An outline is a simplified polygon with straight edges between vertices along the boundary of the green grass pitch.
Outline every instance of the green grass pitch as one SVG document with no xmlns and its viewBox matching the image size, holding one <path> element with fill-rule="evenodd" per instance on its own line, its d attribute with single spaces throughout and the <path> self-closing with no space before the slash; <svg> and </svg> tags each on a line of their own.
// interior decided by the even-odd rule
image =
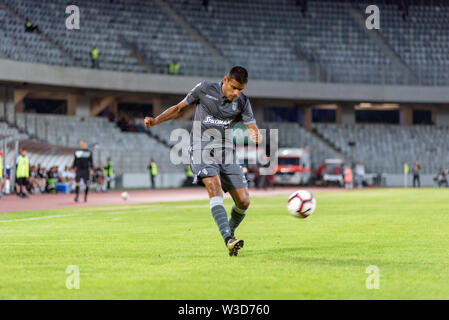
<svg viewBox="0 0 449 320">
<path fill-rule="evenodd" d="M 245 246 L 238 257 L 229 257 L 210 213 L 208 202 L 204 201 L 78 208 L 73 209 L 10 213 L 0 215 L 0 299 L 285 299 L 449 299 L 449 216 L 448 191 L 441 189 L 379 189 L 316 193 L 317 208 L 313 215 L 304 220 L 291 217 L 285 209 L 287 196 L 253 197 L 250 209 L 237 235 L 245 240 Z M 67 276 L 66 270 L 69 265 L 79 266 L 80 288 L 69 290 L 66 286 Z M 366 281 L 370 274 L 366 272 L 370 264 L 379 267 L 379 289 L 367 289 Z M 232 202 L 228 198 L 224 204 L 229 213 Z"/>
</svg>

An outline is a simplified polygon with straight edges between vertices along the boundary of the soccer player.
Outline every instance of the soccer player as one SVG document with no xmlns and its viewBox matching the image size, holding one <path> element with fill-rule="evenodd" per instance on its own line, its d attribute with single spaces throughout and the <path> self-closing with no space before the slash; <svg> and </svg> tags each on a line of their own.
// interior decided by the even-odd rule
<svg viewBox="0 0 449 320">
<path fill-rule="evenodd" d="M 248 74 L 246 69 L 240 66 L 234 66 L 220 83 L 202 82 L 194 87 L 180 103 L 171 107 L 156 117 L 144 117 L 145 127 L 150 128 L 162 122 L 177 118 L 182 113 L 191 106 L 195 106 L 194 122 L 201 123 L 201 132 L 210 129 L 216 129 L 221 134 L 222 140 L 210 150 L 212 143 L 203 141 L 201 137 L 194 134 L 195 124 L 190 137 L 190 166 L 194 176 L 194 183 L 200 183 L 206 187 L 210 200 L 210 208 L 214 219 L 229 251 L 229 256 L 238 256 L 238 250 L 244 246 L 244 241 L 235 237 L 234 232 L 244 218 L 250 203 L 247 183 L 240 165 L 236 162 L 234 146 L 232 140 L 232 136 L 225 134 L 225 130 L 231 128 L 237 122 L 242 120 L 248 131 L 251 140 L 256 143 L 261 142 L 262 138 L 257 126 L 249 100 L 242 92 L 246 86 L 248 79 Z M 223 191 L 230 193 L 234 202 L 229 221 L 223 203 Z M 233 159 L 232 163 L 217 161 L 216 154 L 228 152 L 230 147 Z M 213 159 L 197 161 L 198 150 L 202 154 L 210 152 Z"/>
<path fill-rule="evenodd" d="M 93 163 L 92 156 L 92 152 L 87 149 L 87 142 L 84 140 L 80 140 L 80 149 L 75 152 L 74 157 L 74 162 L 72 167 L 74 167 L 76 171 L 76 175 L 75 179 L 76 185 L 76 196 L 74 200 L 76 202 L 78 202 L 79 194 L 79 186 L 82 178 L 85 186 L 84 202 L 87 202 L 87 198 L 89 189 L 90 180 L 90 176 L 92 173 Z"/>
</svg>

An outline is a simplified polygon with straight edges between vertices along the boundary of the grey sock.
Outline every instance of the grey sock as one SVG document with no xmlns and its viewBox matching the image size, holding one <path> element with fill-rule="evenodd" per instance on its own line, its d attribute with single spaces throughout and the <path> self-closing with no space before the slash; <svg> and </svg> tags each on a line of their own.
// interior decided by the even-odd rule
<svg viewBox="0 0 449 320">
<path fill-rule="evenodd" d="M 218 196 L 210 198 L 210 206 L 213 218 L 214 218 L 215 222 L 218 227 L 221 234 L 225 242 L 226 245 L 228 241 L 231 237 L 231 233 L 228 220 L 226 211 L 223 205 L 223 198 Z"/>
<path fill-rule="evenodd" d="M 239 208 L 234 205 L 233 205 L 231 213 L 231 217 L 229 221 L 230 231 L 231 229 L 231 233 L 233 236 L 236 229 L 243 220 L 246 215 L 245 212 L 247 210 L 241 209 Z"/>
</svg>

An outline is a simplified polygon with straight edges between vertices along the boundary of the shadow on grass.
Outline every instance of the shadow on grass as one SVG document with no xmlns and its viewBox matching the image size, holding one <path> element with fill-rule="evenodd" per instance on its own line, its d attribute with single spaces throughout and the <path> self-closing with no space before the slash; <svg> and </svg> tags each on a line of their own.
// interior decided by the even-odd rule
<svg viewBox="0 0 449 320">
<path fill-rule="evenodd" d="M 243 251 L 243 249 L 237 259 L 242 259 L 242 260 L 258 258 L 268 262 L 284 262 L 314 264 L 342 266 L 357 266 L 366 267 L 373 264 L 380 264 L 384 265 L 386 263 L 377 260 L 375 261 L 362 258 L 359 259 L 342 255 L 335 254 L 324 257 L 322 253 L 318 253 L 316 247 L 289 247 L 287 248 L 282 248 L 263 250 L 258 250 L 250 249 Z M 325 249 L 335 249 L 332 247 L 328 247 Z M 301 253 L 308 253 L 305 255 L 301 255 Z M 323 246 L 318 248 L 322 250 Z"/>
</svg>

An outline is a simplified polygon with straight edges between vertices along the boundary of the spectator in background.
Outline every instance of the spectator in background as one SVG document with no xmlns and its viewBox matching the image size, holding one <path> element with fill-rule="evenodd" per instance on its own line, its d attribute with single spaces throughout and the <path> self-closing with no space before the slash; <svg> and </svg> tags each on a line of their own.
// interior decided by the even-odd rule
<svg viewBox="0 0 449 320">
<path fill-rule="evenodd" d="M 3 191 L 5 184 L 4 179 L 3 166 L 2 168 L 3 162 L 3 152 L 0 151 L 0 200 L 2 199 L 3 195 Z"/>
<path fill-rule="evenodd" d="M 44 193 L 46 189 L 47 182 L 47 178 L 45 177 L 44 179 L 43 175 L 42 170 L 40 167 L 40 163 L 36 168 L 34 165 L 32 172 L 30 172 L 30 176 L 33 176 L 33 183 L 34 193 Z"/>
<path fill-rule="evenodd" d="M 168 74 L 172 75 L 176 75 L 179 74 L 180 65 L 179 64 L 176 60 L 173 60 L 169 63 L 168 68 Z"/>
<path fill-rule="evenodd" d="M 91 67 L 94 68 L 99 69 L 99 64 L 98 60 L 99 56 L 99 52 L 95 45 L 94 45 L 90 51 L 90 55 L 92 64 Z"/>
<path fill-rule="evenodd" d="M 307 0 L 296 0 L 296 6 L 302 7 L 301 8 L 301 12 L 304 18 L 306 16 L 307 8 Z"/>
<path fill-rule="evenodd" d="M 43 178 L 43 171 L 46 169 L 42 168 L 42 167 L 40 163 L 37 165 L 37 172 L 39 177 Z"/>
<path fill-rule="evenodd" d="M 207 11 L 208 11 L 209 5 L 209 0 L 203 0 L 202 4 L 204 9 Z"/>
<path fill-rule="evenodd" d="M 133 132 L 137 132 L 137 130 L 136 123 L 134 118 L 130 118 L 127 123 L 127 127 L 128 129 L 127 131 Z"/>
<path fill-rule="evenodd" d="M 33 24 L 27 16 L 25 24 L 25 32 L 32 32 L 37 31 L 35 32 L 40 33 L 39 27 L 37 25 L 33 25 Z"/>
<path fill-rule="evenodd" d="M 76 177 L 76 173 L 74 168 L 70 168 L 66 178 L 66 182 L 68 183 L 70 192 L 75 191 L 76 187 L 76 183 L 75 179 Z"/>
<path fill-rule="evenodd" d="M 117 122 L 117 126 L 122 130 L 120 131 L 127 131 L 127 122 L 123 115 L 119 115 L 119 118 Z"/>
<path fill-rule="evenodd" d="M 67 166 L 65 166 L 63 171 L 59 172 L 59 177 L 60 181 L 68 185 L 70 191 L 74 190 L 75 184 L 75 177 L 74 170 L 72 173 L 72 170 Z"/>
<path fill-rule="evenodd" d="M 154 189 L 156 188 L 155 179 L 157 175 L 157 166 L 153 159 L 150 159 L 150 163 L 147 168 L 149 171 L 151 183 L 151 188 Z"/>
<path fill-rule="evenodd" d="M 29 185 L 31 189 L 30 188 L 31 193 L 36 194 L 40 193 L 38 172 L 37 171 L 37 167 L 31 165 L 30 170 Z"/>
<path fill-rule="evenodd" d="M 325 163 L 323 163 L 319 165 L 315 172 L 316 172 L 316 179 L 317 181 L 321 181 L 323 177 L 323 175 L 325 168 Z"/>
<path fill-rule="evenodd" d="M 46 169 L 47 168 L 41 168 L 41 167 L 40 163 L 38 166 L 38 170 L 39 184 L 41 193 L 43 193 L 47 191 L 48 177 L 48 173 Z"/>
<path fill-rule="evenodd" d="M 58 178 L 58 171 L 56 166 L 53 167 L 52 166 L 48 173 L 47 186 L 47 192 L 50 193 L 57 193 L 56 186 L 56 185 Z"/>
<path fill-rule="evenodd" d="M 104 190 L 105 184 L 105 178 L 103 164 L 101 161 L 94 171 L 94 175 L 96 183 L 96 192 L 105 192 L 105 188 Z"/>
<path fill-rule="evenodd" d="M 208 0 L 203 0 L 202 3 L 202 7 L 205 11 L 209 13 L 209 15 L 211 14 L 212 10 L 212 5 L 211 7 L 209 3 L 210 1 Z"/>
<path fill-rule="evenodd" d="M 421 168 L 417 159 L 412 167 L 413 181 L 413 188 L 417 187 L 415 186 L 417 185 L 419 189 L 420 185 L 420 172 Z"/>
<path fill-rule="evenodd" d="M 438 184 L 438 187 L 441 187 L 443 185 L 446 187 L 448 187 L 448 181 L 446 177 L 446 174 L 442 168 L 441 167 L 438 171 L 437 175 L 436 180 Z"/>
<path fill-rule="evenodd" d="M 349 190 L 353 188 L 353 182 L 352 171 L 350 167 L 350 165 L 346 165 L 344 172 L 344 177 L 345 189 Z"/>
<path fill-rule="evenodd" d="M 136 128 L 137 132 L 145 132 L 146 130 L 146 128 L 143 123 L 139 122 L 140 123 L 136 123 Z"/>
<path fill-rule="evenodd" d="M 107 190 L 110 190 L 111 186 L 111 182 L 113 177 L 113 167 L 112 162 L 110 157 L 108 157 L 106 166 L 104 168 L 104 174 L 106 179 L 107 185 Z"/>
<path fill-rule="evenodd" d="M 95 165 L 94 164 L 92 168 L 93 174 L 91 177 L 92 181 L 92 184 L 97 184 L 97 173 L 96 175 L 97 170 L 97 166 Z"/>
<path fill-rule="evenodd" d="M 364 165 L 362 162 L 358 162 L 355 169 L 356 179 L 356 183 L 358 188 L 362 188 L 365 174 L 365 170 Z"/>
<path fill-rule="evenodd" d="M 68 171 L 68 167 L 66 165 L 63 170 L 59 170 L 59 167 L 58 170 L 58 181 L 61 182 L 65 182 Z"/>
</svg>

